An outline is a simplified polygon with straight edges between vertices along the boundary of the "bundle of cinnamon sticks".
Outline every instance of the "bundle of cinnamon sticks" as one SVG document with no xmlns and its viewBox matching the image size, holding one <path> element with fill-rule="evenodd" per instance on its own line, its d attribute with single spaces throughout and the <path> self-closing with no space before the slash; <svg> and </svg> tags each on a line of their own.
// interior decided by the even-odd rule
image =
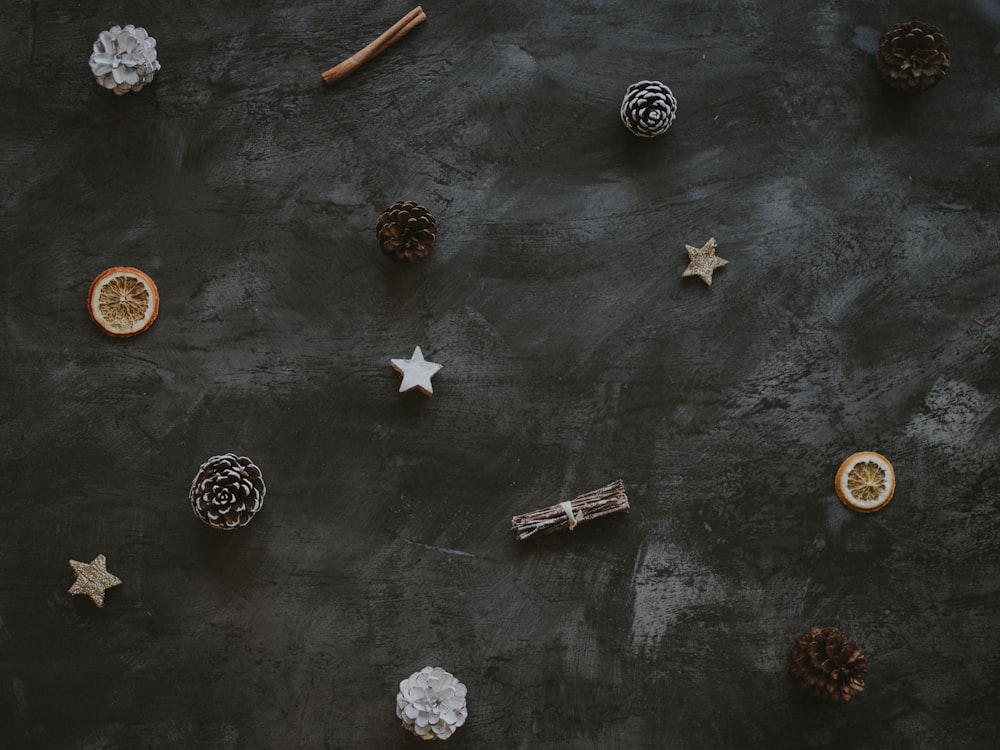
<svg viewBox="0 0 1000 750">
<path fill-rule="evenodd" d="M 564 529 L 574 529 L 578 524 L 611 514 L 629 511 L 629 504 L 623 481 L 619 479 L 610 484 L 579 496 L 572 500 L 513 517 L 512 528 L 518 541 L 538 535 L 548 534 Z"/>
</svg>

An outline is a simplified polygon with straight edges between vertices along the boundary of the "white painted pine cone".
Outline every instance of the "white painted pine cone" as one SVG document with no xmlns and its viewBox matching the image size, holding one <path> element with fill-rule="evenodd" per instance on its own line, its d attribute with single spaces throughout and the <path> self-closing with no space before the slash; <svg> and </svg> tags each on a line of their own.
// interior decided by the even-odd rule
<svg viewBox="0 0 1000 750">
<path fill-rule="evenodd" d="M 673 124 L 677 110 L 677 101 L 669 87 L 662 82 L 643 80 L 632 84 L 628 87 L 621 106 L 620 113 L 621 119 L 630 132 L 639 137 L 650 138 L 663 134 Z"/>
<path fill-rule="evenodd" d="M 466 700 L 467 687 L 443 668 L 429 666 L 401 681 L 397 701 L 396 714 L 406 729 L 424 740 L 444 740 L 449 738 L 457 728 L 463 725 L 468 715 Z"/>
<path fill-rule="evenodd" d="M 144 28 L 129 24 L 123 28 L 117 25 L 106 31 L 102 31 L 93 46 L 93 51 L 90 60 L 90 67 L 100 85 L 120 96 L 129 91 L 140 91 L 144 85 L 152 80 L 155 73 L 161 66 L 157 60 L 156 41 Z"/>
<path fill-rule="evenodd" d="M 196 516 L 209 526 L 224 530 L 231 530 L 247 525 L 262 508 L 266 490 L 260 469 L 249 458 L 230 453 L 209 458 L 200 468 L 192 484 L 190 492 L 190 500 Z"/>
</svg>

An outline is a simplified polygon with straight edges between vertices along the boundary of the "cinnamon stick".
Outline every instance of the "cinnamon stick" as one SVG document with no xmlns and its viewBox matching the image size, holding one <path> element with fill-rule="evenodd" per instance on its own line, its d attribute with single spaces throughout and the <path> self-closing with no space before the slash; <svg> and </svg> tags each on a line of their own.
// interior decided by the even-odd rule
<svg viewBox="0 0 1000 750">
<path fill-rule="evenodd" d="M 417 6 L 403 17 L 371 43 L 355 54 L 321 74 L 326 85 L 331 85 L 345 78 L 366 62 L 375 57 L 425 21 L 427 17 L 421 6 Z"/>
<path fill-rule="evenodd" d="M 619 479 L 610 484 L 579 496 L 572 500 L 513 517 L 512 529 L 518 542 L 536 535 L 548 534 L 567 528 L 571 530 L 580 523 L 619 512 L 627 512 L 630 508 L 623 481 Z"/>
</svg>

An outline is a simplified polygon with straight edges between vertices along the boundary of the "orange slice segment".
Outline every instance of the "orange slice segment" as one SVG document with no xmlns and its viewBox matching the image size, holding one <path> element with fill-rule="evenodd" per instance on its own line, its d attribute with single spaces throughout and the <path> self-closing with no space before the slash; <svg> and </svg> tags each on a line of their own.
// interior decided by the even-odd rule
<svg viewBox="0 0 1000 750">
<path fill-rule="evenodd" d="M 883 455 L 874 452 L 866 451 L 853 454 L 844 461 L 837 472 L 835 483 L 838 496 L 845 505 L 860 512 L 874 512 L 885 506 L 893 497 L 895 486 L 895 477 L 892 465 Z"/>
<path fill-rule="evenodd" d="M 136 268 L 119 266 L 106 269 L 90 285 L 88 306 L 91 318 L 109 335 L 119 337 L 133 336 L 146 330 L 154 321 L 158 315 L 159 297 L 157 287 L 149 276 Z"/>
</svg>

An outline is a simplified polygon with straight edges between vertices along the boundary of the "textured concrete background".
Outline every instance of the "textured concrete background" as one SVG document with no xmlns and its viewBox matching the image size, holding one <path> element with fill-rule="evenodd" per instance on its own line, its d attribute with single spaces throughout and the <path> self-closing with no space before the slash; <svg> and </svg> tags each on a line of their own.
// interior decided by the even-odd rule
<svg viewBox="0 0 1000 750">
<path fill-rule="evenodd" d="M 0 290 L 3 312 L 0 430 L 0 746 L 38 748 L 417 748 L 393 715 L 397 682 L 428 663 L 450 669 L 469 686 L 470 719 L 451 741 L 453 748 L 992 748 L 1000 726 L 1000 550 L 1000 409 L 1000 6 L 989 0 L 831 2 L 790 0 L 555 2 L 427 0 L 428 23 L 342 84 L 324 90 L 318 73 L 365 45 L 410 7 L 371 0 L 59 2 L 5 3 L 0 11 Z M 817 706 L 796 692 L 785 670 L 793 636 L 814 624 L 845 628 L 869 657 L 869 689 L 849 706 Z M 263 514 L 237 534 L 215 533 L 193 518 L 186 494 L 201 461 L 232 450 L 259 463 L 269 489 Z M 935 22 L 952 41 L 953 72 L 929 93 L 907 99 L 880 84 L 871 56 L 881 30 L 906 19 Z M 160 285 L 160 319 L 131 341 L 109 339 L 86 317 L 86 289 L 100 270 L 119 263 L 143 268 Z M 163 68 L 145 91 L 119 98 L 95 86 L 86 62 L 100 30 L 131 21 L 155 35 Z M 634 512 L 554 537 L 516 544 L 509 517 L 597 487 L 623 477 Z M 382 258 L 372 236 L 378 212 L 396 200 L 419 200 L 437 215 L 441 236 L 434 256 L 412 268 Z M 848 512 L 833 493 L 833 474 L 848 453 L 883 451 L 898 471 L 896 499 L 873 517 Z M 668 82 L 680 102 L 677 122 L 664 138 L 640 142 L 623 128 L 616 113 L 627 84 L 648 77 Z M 109 592 L 104 611 L 68 593 L 71 558 L 88 561 L 101 552 L 124 585 Z M 415 344 L 442 366 L 432 398 L 400 393 L 389 358 L 409 356 Z M 712 237 L 728 262 L 711 289 L 682 275 L 686 244 Z"/>
</svg>

